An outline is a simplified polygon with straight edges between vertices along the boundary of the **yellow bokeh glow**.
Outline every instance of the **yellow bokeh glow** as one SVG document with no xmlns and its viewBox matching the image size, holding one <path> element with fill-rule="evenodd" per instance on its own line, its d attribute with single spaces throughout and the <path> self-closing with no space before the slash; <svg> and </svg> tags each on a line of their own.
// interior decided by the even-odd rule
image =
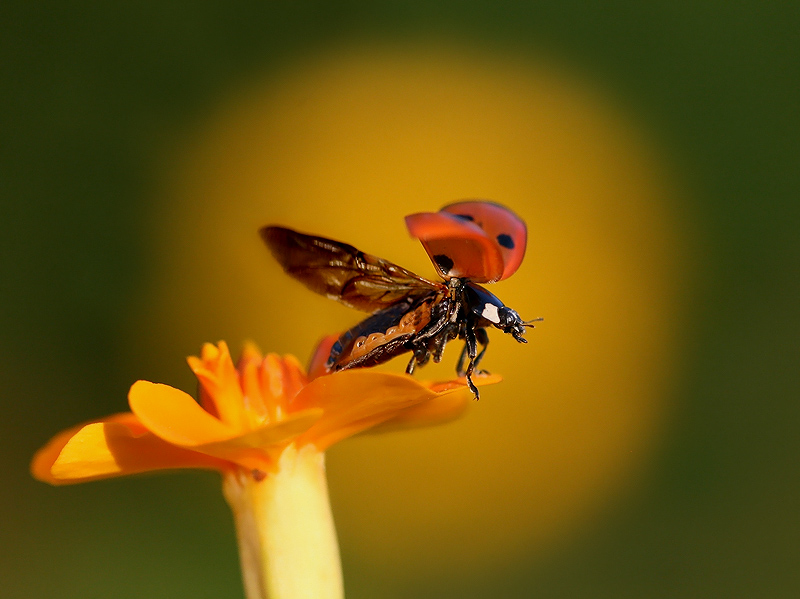
<svg viewBox="0 0 800 599">
<path fill-rule="evenodd" d="M 355 439 L 331 450 L 329 461 L 334 508 L 345 552 L 392 571 L 487 567 L 542 548 L 596 514 L 643 468 L 663 429 L 675 355 L 686 242 L 653 156 L 630 124 L 599 95 L 560 70 L 515 59 L 431 46 L 393 50 L 366 46 L 303 62 L 239 89 L 171 150 L 173 157 L 156 216 L 157 235 L 153 244 L 154 279 L 134 334 L 159 361 L 173 364 L 204 342 L 225 338 L 233 348 L 252 338 L 266 351 L 291 352 L 306 360 L 319 336 L 354 324 L 362 315 L 311 293 L 284 275 L 261 246 L 256 230 L 269 222 L 339 239 L 432 278 L 433 271 L 421 246 L 406 235 L 402 216 L 464 198 L 488 198 L 509 205 L 529 223 L 528 253 L 518 273 L 491 289 L 525 318 L 544 317 L 523 346 L 494 330 L 484 366 L 505 376 L 502 384 L 485 388 L 464 419 L 437 429 Z M 418 370 L 418 377 L 449 378 L 460 348 L 451 347 L 441 365 Z"/>
</svg>

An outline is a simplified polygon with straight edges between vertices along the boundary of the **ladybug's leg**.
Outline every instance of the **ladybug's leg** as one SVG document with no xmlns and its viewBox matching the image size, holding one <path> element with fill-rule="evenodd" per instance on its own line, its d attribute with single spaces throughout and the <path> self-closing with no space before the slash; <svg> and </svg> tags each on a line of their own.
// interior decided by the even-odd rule
<svg viewBox="0 0 800 599">
<path fill-rule="evenodd" d="M 430 341 L 429 348 L 432 354 L 434 363 L 440 363 L 445 348 L 448 341 L 456 336 L 455 327 L 451 324 Z"/>
<path fill-rule="evenodd" d="M 466 376 L 466 371 L 464 368 L 464 363 L 466 359 L 467 355 L 467 344 L 465 343 L 461 350 L 459 359 L 456 366 L 457 376 Z"/>
<path fill-rule="evenodd" d="M 413 374 L 416 365 L 423 366 L 427 363 L 430 357 L 430 352 L 425 346 L 421 346 L 414 349 L 411 359 L 406 369 L 406 374 Z"/>
<path fill-rule="evenodd" d="M 406 374 L 410 374 L 409 375 L 413 374 L 415 368 L 416 362 L 416 355 L 412 354 L 412 356 L 407 366 L 406 370 Z"/>
<path fill-rule="evenodd" d="M 431 356 L 429 349 L 423 346 L 417 348 L 414 352 L 417 364 L 420 366 L 423 366 L 427 364 Z"/>
<path fill-rule="evenodd" d="M 466 378 L 468 386 L 472 392 L 473 396 L 476 401 L 480 399 L 480 395 L 478 389 L 472 380 L 470 373 L 467 373 Z"/>
<path fill-rule="evenodd" d="M 467 383 L 474 396 L 475 401 L 479 399 L 479 393 L 477 388 L 473 382 L 471 376 L 475 367 L 477 351 L 477 341 L 475 331 L 472 327 L 466 327 L 464 332 L 465 346 L 461 354 L 465 354 L 470 359 L 465 374 Z"/>
<path fill-rule="evenodd" d="M 480 353 L 476 357 L 474 361 L 474 366 L 477 367 L 486 352 L 489 342 L 489 338 L 488 334 L 485 329 L 481 328 L 475 330 L 476 342 L 482 346 Z M 488 372 L 484 370 L 479 370 L 478 373 L 481 374 L 488 374 Z"/>
</svg>

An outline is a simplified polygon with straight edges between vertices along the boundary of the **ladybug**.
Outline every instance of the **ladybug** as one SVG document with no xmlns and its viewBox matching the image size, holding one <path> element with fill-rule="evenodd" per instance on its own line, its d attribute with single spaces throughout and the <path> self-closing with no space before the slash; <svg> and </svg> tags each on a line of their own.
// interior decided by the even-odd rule
<svg viewBox="0 0 800 599">
<path fill-rule="evenodd" d="M 474 200 L 449 204 L 436 213 L 416 213 L 405 218 L 410 235 L 420 240 L 444 282 L 430 281 L 388 261 L 362 252 L 348 244 L 275 226 L 266 226 L 259 231 L 263 239 L 285 271 L 313 291 L 371 315 L 341 335 L 331 348 L 325 367 L 328 372 L 378 365 L 407 352 L 413 353 L 405 371 L 410 375 L 417 365 L 440 361 L 447 342 L 457 338 L 465 341 L 457 366 L 457 374 L 464 377 L 476 400 L 480 396 L 471 376 L 485 354 L 489 340 L 486 328 L 492 326 L 511 335 L 521 344 L 528 341 L 522 336 L 533 321 L 523 321 L 518 314 L 479 284 L 496 282 L 509 277 L 517 270 L 524 256 L 527 238 L 525 223 L 509 209 L 496 203 Z"/>
</svg>

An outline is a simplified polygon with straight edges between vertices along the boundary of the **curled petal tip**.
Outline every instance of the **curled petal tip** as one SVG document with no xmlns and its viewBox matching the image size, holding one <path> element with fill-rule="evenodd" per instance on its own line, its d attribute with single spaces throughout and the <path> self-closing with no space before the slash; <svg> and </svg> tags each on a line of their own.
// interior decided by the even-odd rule
<svg viewBox="0 0 800 599">
<path fill-rule="evenodd" d="M 437 393 L 443 393 L 462 389 L 468 386 L 465 376 L 458 379 L 445 381 L 429 382 L 425 384 L 433 391 Z M 481 374 L 473 375 L 473 383 L 478 387 L 500 383 L 503 380 L 501 375 L 485 373 L 487 374 Z"/>
<path fill-rule="evenodd" d="M 312 380 L 318 377 L 329 373 L 325 365 L 330 354 L 332 346 L 338 340 L 339 334 L 334 334 L 326 336 L 320 340 L 315 350 L 309 363 L 308 372 L 308 379 Z"/>
</svg>

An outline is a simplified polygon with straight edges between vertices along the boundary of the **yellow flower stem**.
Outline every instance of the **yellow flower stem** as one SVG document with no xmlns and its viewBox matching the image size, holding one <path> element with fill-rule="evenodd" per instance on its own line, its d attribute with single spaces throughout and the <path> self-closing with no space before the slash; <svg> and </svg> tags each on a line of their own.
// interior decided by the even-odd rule
<svg viewBox="0 0 800 599">
<path fill-rule="evenodd" d="M 344 595 L 338 546 L 329 502 L 325 472 L 324 454 L 311 445 L 297 449 L 291 444 L 280 457 L 277 471 L 258 481 L 250 472 L 238 471 L 224 475 L 224 492 L 235 518 L 245 590 L 247 599 L 343 599 Z"/>
</svg>

